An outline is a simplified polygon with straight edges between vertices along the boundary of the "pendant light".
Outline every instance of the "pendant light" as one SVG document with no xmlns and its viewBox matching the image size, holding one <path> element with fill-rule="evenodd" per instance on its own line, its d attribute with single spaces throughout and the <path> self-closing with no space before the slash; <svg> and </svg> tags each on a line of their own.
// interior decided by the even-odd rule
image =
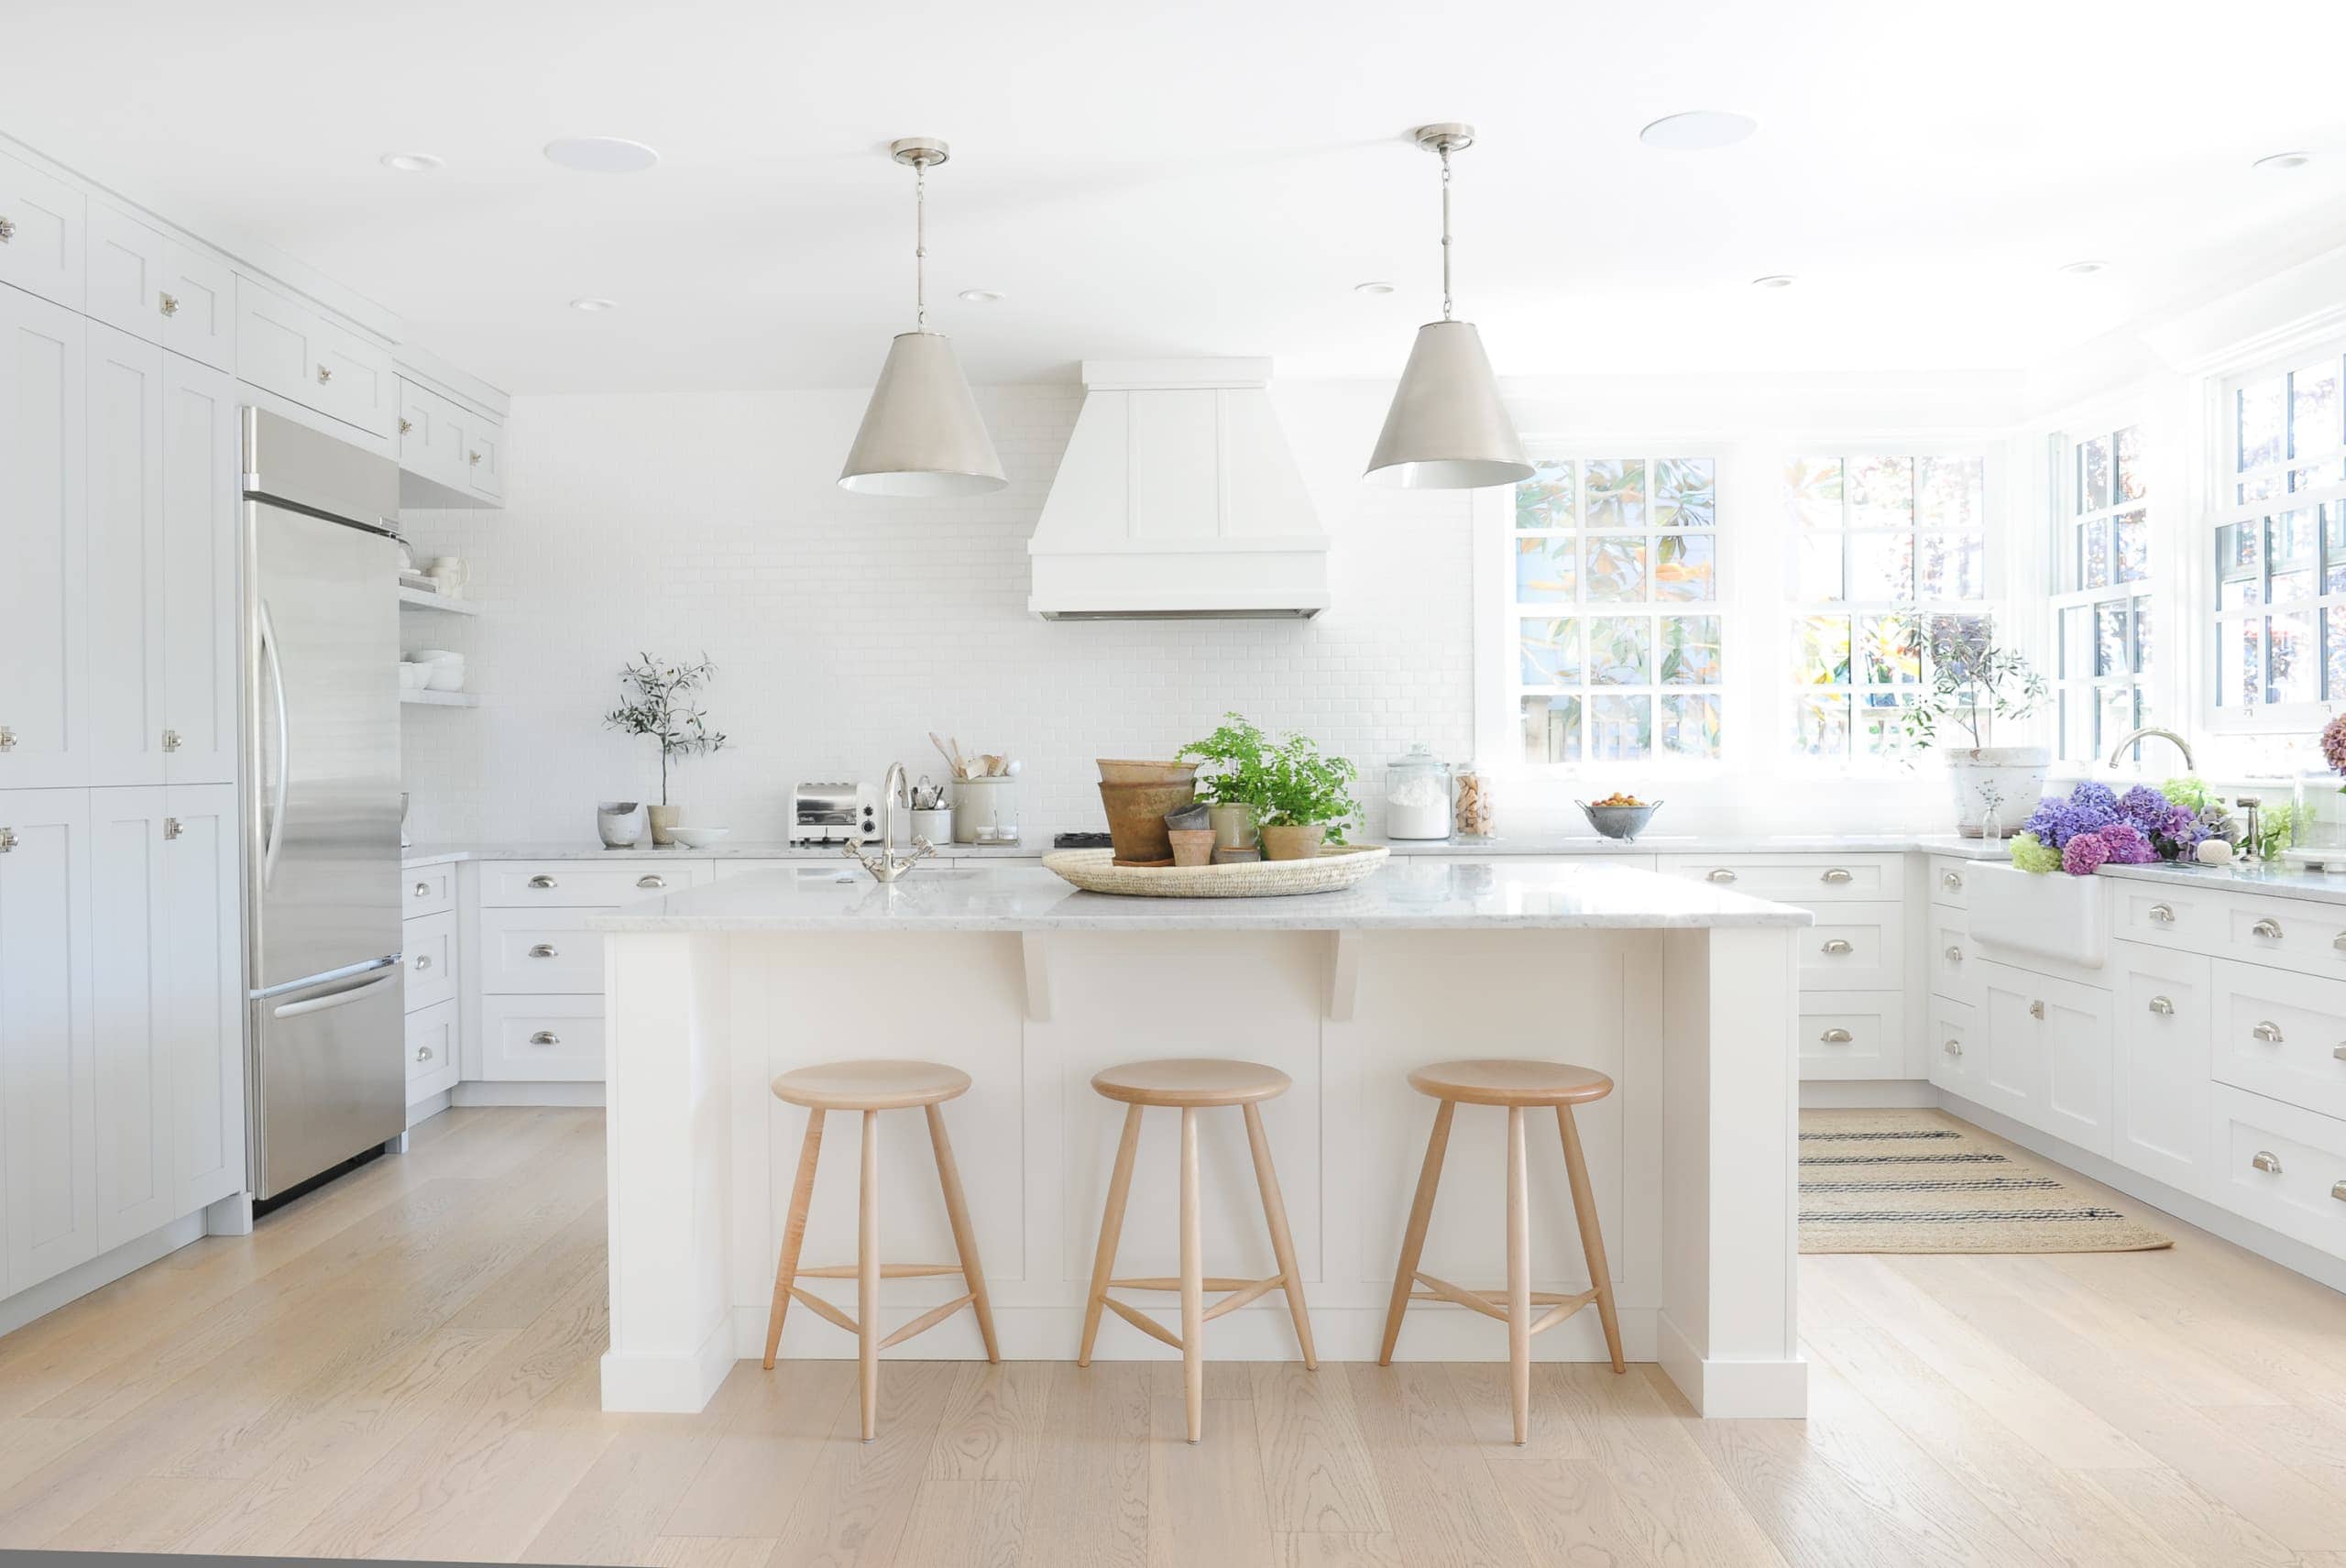
<svg viewBox="0 0 2346 1568">
<path fill-rule="evenodd" d="M 915 329 L 894 337 L 838 483 L 856 493 L 904 497 L 970 495 L 999 490 L 1008 482 L 948 338 L 927 329 L 925 288 L 925 178 L 927 169 L 947 162 L 949 149 L 944 140 L 911 137 L 890 144 L 893 160 L 912 167 L 915 174 Z"/>
<path fill-rule="evenodd" d="M 1451 279 L 1451 154 L 1473 145 L 1474 127 L 1460 123 L 1422 126 L 1411 133 L 1418 145 L 1439 155 L 1442 165 L 1442 320 L 1420 326 L 1365 477 L 1378 483 L 1413 488 L 1472 488 L 1518 483 L 1534 473 L 1503 403 L 1477 330 L 1471 323 L 1453 320 Z"/>
</svg>

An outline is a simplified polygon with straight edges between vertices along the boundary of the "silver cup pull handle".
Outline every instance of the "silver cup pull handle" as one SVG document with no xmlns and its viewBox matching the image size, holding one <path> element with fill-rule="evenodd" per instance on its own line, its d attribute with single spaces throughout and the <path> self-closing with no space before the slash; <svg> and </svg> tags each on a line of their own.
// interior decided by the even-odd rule
<svg viewBox="0 0 2346 1568">
<path fill-rule="evenodd" d="M 2283 1033 L 2277 1024 L 2266 1019 L 2255 1025 L 2251 1032 L 2253 1037 L 2261 1042 L 2272 1044 L 2283 1043 Z"/>
<path fill-rule="evenodd" d="M 549 959 L 558 957 L 558 949 L 550 943 L 538 943 L 532 946 L 528 950 L 528 956 L 536 959 Z"/>
<path fill-rule="evenodd" d="M 1721 867 L 1706 872 L 1706 880 L 1717 883 L 1731 883 L 1738 880 L 1736 872 L 1730 869 Z"/>
<path fill-rule="evenodd" d="M 1841 1027 L 1834 1027 L 1825 1030 L 1819 1036 L 1821 1042 L 1828 1044 L 1848 1044 L 1855 1038 L 1848 1029 Z"/>
<path fill-rule="evenodd" d="M 1854 950 L 1851 943 L 1845 939 L 1834 938 L 1823 943 L 1822 951 L 1828 956 L 1837 956 L 1847 955 Z"/>
<path fill-rule="evenodd" d="M 529 1043 L 535 1046 L 553 1046 L 560 1044 L 560 1036 L 552 1031 L 541 1030 L 532 1034 L 529 1038 Z"/>
<path fill-rule="evenodd" d="M 640 889 L 655 890 L 664 889 L 667 885 L 663 877 L 656 874 L 650 874 L 639 878 L 635 885 Z"/>
<path fill-rule="evenodd" d="M 1853 881 L 1853 874 L 1846 869 L 1835 867 L 1822 872 L 1820 880 L 1826 884 L 1845 884 Z"/>
<path fill-rule="evenodd" d="M 2147 917 L 2154 922 L 2163 924 L 2173 924 L 2176 918 L 2174 909 L 2165 903 L 2154 903 L 2146 912 Z"/>
<path fill-rule="evenodd" d="M 2277 1157 L 2270 1151 L 2258 1150 L 2251 1161 L 2253 1169 L 2266 1174 L 2277 1176 L 2283 1174 L 2283 1168 Z"/>
<path fill-rule="evenodd" d="M 2276 921 L 2269 918 L 2257 920 L 2251 927 L 2251 934 L 2255 937 L 2267 939 L 2278 939 L 2283 936 L 2282 928 Z"/>
<path fill-rule="evenodd" d="M 2171 1016 L 2175 1012 L 2174 1004 L 2169 998 L 2161 995 L 2152 997 L 2148 1003 L 2148 1011 L 2156 1015 L 2163 1016 Z"/>
</svg>

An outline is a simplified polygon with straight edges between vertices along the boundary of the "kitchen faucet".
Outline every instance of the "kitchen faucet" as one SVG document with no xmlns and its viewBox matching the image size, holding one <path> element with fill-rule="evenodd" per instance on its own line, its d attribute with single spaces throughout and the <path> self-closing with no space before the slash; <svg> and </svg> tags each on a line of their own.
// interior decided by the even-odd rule
<svg viewBox="0 0 2346 1568">
<path fill-rule="evenodd" d="M 2143 727 L 2134 729 L 2120 740 L 2113 748 L 2106 764 L 2111 768 L 2117 768 L 2127 747 L 2144 738 L 2162 738 L 2173 743 L 2181 753 L 2186 773 L 2189 773 L 2195 771 L 2193 753 L 2188 744 L 2179 733 L 2163 728 Z"/>
<path fill-rule="evenodd" d="M 878 829 L 881 848 L 876 861 L 851 839 L 843 846 L 845 855 L 855 860 L 878 881 L 885 884 L 899 879 L 921 861 L 936 854 L 935 846 L 925 837 L 914 837 L 912 855 L 898 858 L 893 850 L 893 813 L 899 795 L 907 794 L 907 773 L 901 762 L 891 764 L 884 776 L 881 795 Z"/>
</svg>

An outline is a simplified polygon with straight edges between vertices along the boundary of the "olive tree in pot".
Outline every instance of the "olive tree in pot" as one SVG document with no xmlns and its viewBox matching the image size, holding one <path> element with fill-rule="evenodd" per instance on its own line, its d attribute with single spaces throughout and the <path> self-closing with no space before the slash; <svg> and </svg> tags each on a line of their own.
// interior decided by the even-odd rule
<svg viewBox="0 0 2346 1568">
<path fill-rule="evenodd" d="M 1998 718 L 2017 722 L 2034 715 L 2046 700 L 2046 684 L 2022 654 L 1997 644 L 1983 618 L 1935 617 L 1929 640 L 1930 685 L 1920 699 L 1902 712 L 1902 723 L 1908 740 L 1940 751 L 1946 757 L 1956 802 L 1958 833 L 1981 838 L 1990 816 L 2007 834 L 2036 810 L 2051 763 L 2051 749 L 2042 746 L 1999 746 L 1992 743 Z"/>
<path fill-rule="evenodd" d="M 669 777 L 673 759 L 714 752 L 727 744 L 727 734 L 707 728 L 705 712 L 697 704 L 696 694 L 715 671 L 706 655 L 696 663 L 662 663 L 644 652 L 638 663 L 623 667 L 620 678 L 626 699 L 604 717 L 607 725 L 628 734 L 652 738 L 659 747 L 661 779 L 659 803 L 649 809 L 654 845 L 672 845 L 680 808 L 669 803 Z"/>
</svg>

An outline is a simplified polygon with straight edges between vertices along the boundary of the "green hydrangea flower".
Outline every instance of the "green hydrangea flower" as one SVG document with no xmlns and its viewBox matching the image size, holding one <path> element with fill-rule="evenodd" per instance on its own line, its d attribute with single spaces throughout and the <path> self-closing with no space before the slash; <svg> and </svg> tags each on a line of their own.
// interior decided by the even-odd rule
<svg viewBox="0 0 2346 1568">
<path fill-rule="evenodd" d="M 2045 874 L 2062 870 L 2062 857 L 2059 851 L 2041 842 L 2034 833 L 2022 832 L 2010 840 L 2009 853 L 2012 863 L 2017 868 L 2033 874 Z"/>
</svg>

